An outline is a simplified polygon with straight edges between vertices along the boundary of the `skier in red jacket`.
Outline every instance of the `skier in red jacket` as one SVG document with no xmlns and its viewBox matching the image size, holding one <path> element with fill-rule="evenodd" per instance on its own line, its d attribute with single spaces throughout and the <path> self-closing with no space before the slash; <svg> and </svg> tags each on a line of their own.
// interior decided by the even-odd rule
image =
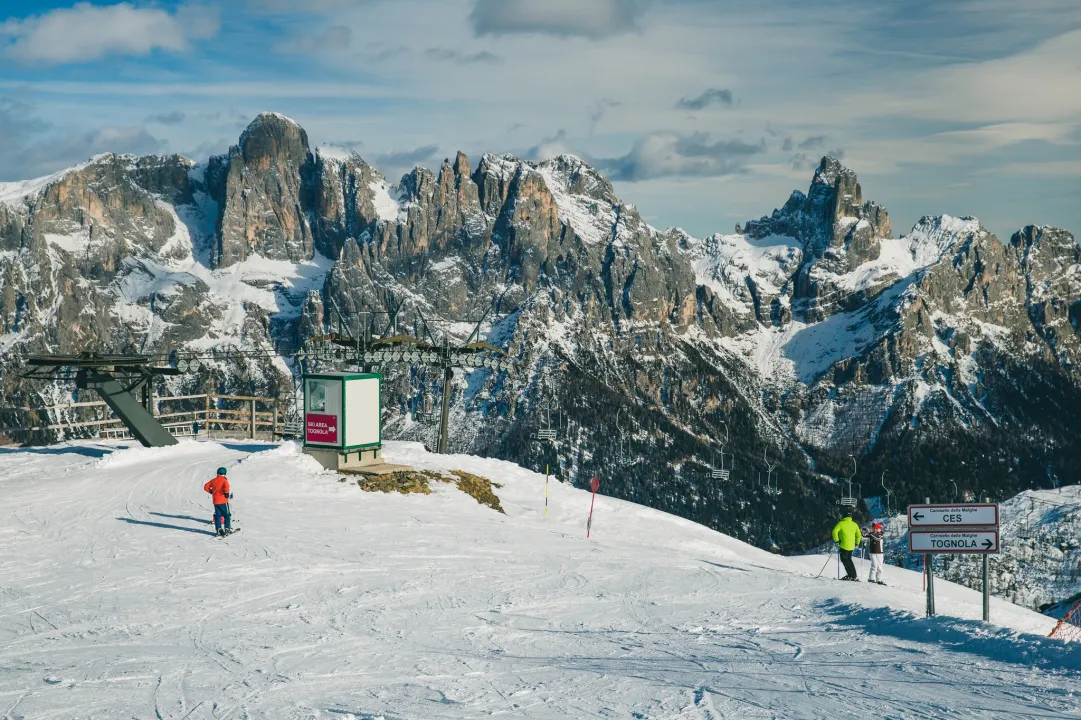
<svg viewBox="0 0 1081 720">
<path fill-rule="evenodd" d="M 214 522 L 217 535 L 223 537 L 232 533 L 231 524 L 231 515 L 228 502 L 232 497 L 230 485 L 226 478 L 227 470 L 224 466 L 217 469 L 217 476 L 209 481 L 204 486 L 204 491 L 211 494 L 214 507 Z"/>
</svg>

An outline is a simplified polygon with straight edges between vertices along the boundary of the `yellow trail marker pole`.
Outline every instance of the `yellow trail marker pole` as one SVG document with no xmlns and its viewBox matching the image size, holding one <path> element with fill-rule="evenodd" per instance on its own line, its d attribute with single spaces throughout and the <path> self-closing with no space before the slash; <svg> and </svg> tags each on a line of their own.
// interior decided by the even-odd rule
<svg viewBox="0 0 1081 720">
<path fill-rule="evenodd" d="M 546 518 L 548 514 L 548 489 L 549 471 L 549 467 L 546 463 L 546 473 L 545 496 L 545 510 L 544 514 Z"/>
</svg>

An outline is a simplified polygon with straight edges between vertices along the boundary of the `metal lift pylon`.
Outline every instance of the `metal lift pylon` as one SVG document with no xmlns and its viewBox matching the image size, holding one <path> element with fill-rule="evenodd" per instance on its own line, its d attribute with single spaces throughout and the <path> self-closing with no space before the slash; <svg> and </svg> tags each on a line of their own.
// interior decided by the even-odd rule
<svg viewBox="0 0 1081 720">
<path fill-rule="evenodd" d="M 176 438 L 155 418 L 150 409 L 150 393 L 146 393 L 145 405 L 139 402 L 134 393 L 141 388 L 149 390 L 148 384 L 155 375 L 174 375 L 180 373 L 176 368 L 151 366 L 151 357 L 140 355 L 99 355 L 93 352 L 86 352 L 73 356 L 37 356 L 28 358 L 27 363 L 32 369 L 23 376 L 28 379 L 53 380 L 57 371 L 63 368 L 76 369 L 76 386 L 80 389 L 94 390 L 142 445 L 149 447 L 161 447 L 177 444 Z"/>
</svg>

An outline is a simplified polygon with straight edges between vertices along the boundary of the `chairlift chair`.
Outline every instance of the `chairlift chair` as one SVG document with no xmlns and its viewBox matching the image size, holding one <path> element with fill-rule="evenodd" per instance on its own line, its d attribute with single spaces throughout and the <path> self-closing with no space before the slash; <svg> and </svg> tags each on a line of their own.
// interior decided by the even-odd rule
<svg viewBox="0 0 1081 720">
<path fill-rule="evenodd" d="M 431 394 L 425 392 L 422 397 L 420 407 L 415 413 L 416 418 L 420 421 L 429 424 L 434 424 L 440 420 L 440 413 L 435 410 Z"/>
<path fill-rule="evenodd" d="M 858 499 L 857 495 L 853 493 L 853 486 L 852 479 L 855 475 L 857 471 L 856 461 L 854 457 L 850 456 L 853 462 L 853 473 L 846 479 L 847 489 L 847 494 L 843 493 L 840 502 L 841 506 L 849 508 L 855 508 L 858 504 Z"/>
<path fill-rule="evenodd" d="M 774 485 L 772 481 L 772 474 L 778 463 L 769 463 L 765 450 L 764 448 L 763 457 L 768 469 L 767 476 L 766 492 L 771 496 L 775 497 L 780 494 L 779 485 L 779 477 L 778 480 L 778 484 Z"/>
<path fill-rule="evenodd" d="M 616 428 L 620 437 L 620 444 L 618 456 L 618 462 L 622 464 L 625 460 L 625 450 L 624 448 L 626 432 L 619 424 L 619 417 L 623 408 L 621 407 L 617 410 L 616 423 Z"/>
<path fill-rule="evenodd" d="M 556 428 L 552 427 L 551 420 L 551 408 L 549 403 L 549 407 L 542 411 L 542 416 L 543 427 L 539 428 L 530 438 L 539 442 L 554 442 L 557 438 L 557 432 Z"/>
<path fill-rule="evenodd" d="M 724 421 L 720 421 L 725 430 L 725 436 L 724 440 L 721 444 L 720 454 L 721 458 L 720 468 L 714 467 L 711 472 L 711 477 L 714 479 L 719 479 L 725 481 L 729 480 L 730 476 L 730 470 L 724 468 L 724 451 L 729 439 L 728 429 L 726 424 Z"/>
<path fill-rule="evenodd" d="M 883 472 L 881 476 L 880 483 L 885 493 L 885 509 L 887 518 L 893 516 L 891 499 L 892 492 L 886 485 L 884 481 L 885 472 Z"/>
</svg>

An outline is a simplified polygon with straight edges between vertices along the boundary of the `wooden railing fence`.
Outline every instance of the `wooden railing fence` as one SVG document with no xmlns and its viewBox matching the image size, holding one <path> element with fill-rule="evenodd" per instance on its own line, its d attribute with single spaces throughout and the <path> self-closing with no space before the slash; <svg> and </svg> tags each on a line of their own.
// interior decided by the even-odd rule
<svg viewBox="0 0 1081 720">
<path fill-rule="evenodd" d="M 240 434 L 252 439 L 262 436 L 272 438 L 294 433 L 297 425 L 286 416 L 287 402 L 277 398 L 218 394 L 211 393 L 177 396 L 158 396 L 154 398 L 152 412 L 174 436 L 192 436 L 198 430 L 199 434 L 214 438 L 215 432 L 233 437 Z M 64 431 L 92 430 L 101 438 L 117 439 L 131 437 L 126 428 L 103 401 L 61 403 L 39 408 L 0 408 L 0 432 L 16 442 L 28 442 L 36 434 Z M 179 409 L 177 403 L 188 404 L 187 409 Z"/>
</svg>

